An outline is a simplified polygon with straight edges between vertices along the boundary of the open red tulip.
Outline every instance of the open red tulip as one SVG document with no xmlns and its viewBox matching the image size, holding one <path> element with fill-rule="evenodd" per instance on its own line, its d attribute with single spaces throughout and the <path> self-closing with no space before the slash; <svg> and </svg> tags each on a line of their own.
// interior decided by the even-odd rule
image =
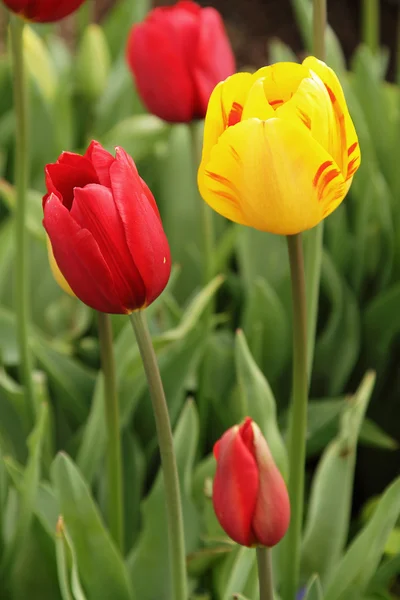
<svg viewBox="0 0 400 600">
<path fill-rule="evenodd" d="M 140 177 L 132 158 L 122 149 L 117 147 L 115 158 L 97 142 L 92 142 L 84 156 L 64 151 L 56 163 L 45 166 L 47 191 L 43 199 L 44 223 L 51 245 L 50 258 L 54 275 L 63 288 L 72 292 L 86 304 L 101 312 L 123 314 L 145 307 L 154 301 L 164 289 L 170 276 L 171 263 L 169 245 L 163 229 L 156 203 L 148 187 Z"/>
</svg>

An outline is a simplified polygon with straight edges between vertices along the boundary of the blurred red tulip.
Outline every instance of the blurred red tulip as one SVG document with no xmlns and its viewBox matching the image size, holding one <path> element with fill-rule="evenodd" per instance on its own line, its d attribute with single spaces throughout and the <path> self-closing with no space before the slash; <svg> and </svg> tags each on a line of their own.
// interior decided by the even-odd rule
<svg viewBox="0 0 400 600">
<path fill-rule="evenodd" d="M 156 203 L 148 187 L 140 177 L 133 161 L 122 148 L 117 148 L 115 158 L 96 142 L 92 142 L 84 156 L 67 152 L 62 153 L 56 163 L 45 166 L 47 192 L 43 199 L 44 223 L 51 245 L 50 259 L 55 278 L 66 291 L 72 292 L 86 304 L 99 311 L 120 314 L 143 308 L 153 302 L 164 289 L 169 279 L 171 266 L 169 246 L 162 225 Z"/>
<path fill-rule="evenodd" d="M 172 6 L 157 8 L 151 11 L 144 22 L 134 26 L 129 35 L 126 54 L 128 64 L 133 73 L 139 95 L 150 112 L 169 122 L 188 122 L 197 118 L 204 118 L 211 93 L 217 83 L 235 72 L 235 59 L 220 14 L 213 8 L 203 8 L 189 0 L 183 0 Z"/>
<path fill-rule="evenodd" d="M 85 0 L 2 0 L 5 5 L 12 11 L 31 21 L 38 22 L 53 22 L 58 21 L 69 15 L 78 9 L 82 5 Z"/>
<path fill-rule="evenodd" d="M 236 542 L 245 546 L 261 545 L 271 547 L 277 544 L 285 534 L 289 525 L 290 515 L 289 497 L 285 483 L 272 457 L 266 441 L 259 428 L 249 417 L 242 425 L 230 428 L 214 446 L 214 453 L 217 463 L 217 468 L 213 490 L 213 502 L 216 515 L 223 529 Z"/>
</svg>

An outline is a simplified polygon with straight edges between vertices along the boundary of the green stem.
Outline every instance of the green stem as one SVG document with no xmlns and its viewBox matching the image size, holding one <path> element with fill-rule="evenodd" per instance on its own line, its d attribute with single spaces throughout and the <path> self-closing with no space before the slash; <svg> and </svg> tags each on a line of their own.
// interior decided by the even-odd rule
<svg viewBox="0 0 400 600">
<path fill-rule="evenodd" d="M 310 383 L 313 362 L 318 312 L 318 306 L 320 283 L 323 245 L 323 236 L 324 224 L 322 220 L 321 223 L 312 229 L 306 234 L 304 242 L 305 254 L 305 263 L 307 307 L 307 321 L 308 327 L 307 331 L 308 347 L 307 359 L 308 369 L 308 379 Z M 313 51 L 315 56 L 321 60 L 325 60 L 325 37 L 327 21 L 327 0 L 313 0 Z"/>
<path fill-rule="evenodd" d="M 133 312 L 130 316 L 143 362 L 153 407 L 164 479 L 165 497 L 169 535 L 170 555 L 173 589 L 172 597 L 176 600 L 188 600 L 185 546 L 183 517 L 178 474 L 171 427 L 165 395 L 155 353 L 143 310 Z"/>
<path fill-rule="evenodd" d="M 106 422 L 108 441 L 107 461 L 108 465 L 108 486 L 107 490 L 108 500 L 108 522 L 111 534 L 119 550 L 123 553 L 124 517 L 123 494 L 122 457 L 120 431 L 120 419 L 113 347 L 113 341 L 111 320 L 109 314 L 98 312 L 98 330 L 100 346 L 101 360 L 104 382 L 104 391 Z"/>
<path fill-rule="evenodd" d="M 291 274 L 293 315 L 293 389 L 288 436 L 288 450 L 290 470 L 288 487 L 291 506 L 291 523 L 285 541 L 285 575 L 283 579 L 283 600 L 295 600 L 299 580 L 300 558 L 300 550 L 304 501 L 304 491 L 307 421 L 308 380 L 307 369 L 307 340 L 306 295 L 302 241 L 301 234 L 287 236 Z"/>
<path fill-rule="evenodd" d="M 201 223 L 203 243 L 203 262 L 204 266 L 203 277 L 203 285 L 207 285 L 214 275 L 213 264 L 214 256 L 215 236 L 213 218 L 213 211 L 203 199 L 201 199 Z M 199 124 L 194 120 L 190 125 L 190 132 L 192 144 L 192 153 L 194 170 L 197 180 L 197 174 L 201 159 L 201 140 L 199 140 Z"/>
<path fill-rule="evenodd" d="M 327 0 L 313 0 L 313 55 L 321 60 L 325 60 L 325 34 L 327 22 Z"/>
<path fill-rule="evenodd" d="M 29 166 L 28 125 L 28 115 L 27 92 L 23 50 L 23 43 L 24 21 L 15 15 L 11 15 L 10 20 L 12 63 L 13 61 L 13 81 L 16 130 L 15 157 L 15 175 L 16 193 L 15 216 L 15 306 L 17 321 L 17 333 L 20 358 L 20 374 L 24 387 L 28 420 L 32 427 L 35 417 L 34 391 L 32 377 L 32 359 L 29 344 L 29 283 L 28 254 L 27 250 L 28 238 L 26 224 L 26 202 Z"/>
<path fill-rule="evenodd" d="M 396 27 L 396 82 L 399 87 L 400 83 L 400 3 L 397 8 Z"/>
<path fill-rule="evenodd" d="M 372 53 L 376 54 L 379 50 L 380 38 L 380 0 L 363 0 L 362 7 L 362 40 L 370 49 Z"/>
<path fill-rule="evenodd" d="M 274 600 L 273 583 L 272 558 L 272 553 L 270 548 L 262 547 L 256 547 L 257 556 L 258 572 L 259 582 L 260 600 Z"/>
</svg>

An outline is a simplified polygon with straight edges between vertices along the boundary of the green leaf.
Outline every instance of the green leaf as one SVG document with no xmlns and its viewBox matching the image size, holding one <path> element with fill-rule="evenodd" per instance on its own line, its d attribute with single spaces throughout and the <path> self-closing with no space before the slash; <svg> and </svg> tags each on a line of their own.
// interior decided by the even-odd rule
<svg viewBox="0 0 400 600">
<path fill-rule="evenodd" d="M 46 404 L 42 404 L 37 418 L 35 426 L 27 441 L 29 452 L 28 461 L 24 473 L 22 484 L 18 490 L 20 498 L 19 500 L 18 517 L 12 539 L 7 548 L 1 564 L 1 571 L 3 572 L 8 570 L 18 554 L 23 548 L 30 529 L 34 512 L 34 507 L 40 479 L 42 449 L 46 428 L 46 423 L 48 408 Z"/>
<path fill-rule="evenodd" d="M 76 553 L 76 558 L 81 578 L 89 597 L 104 600 L 111 598 L 115 600 L 131 600 L 134 596 L 123 561 L 102 521 L 98 510 L 91 496 L 88 488 L 80 473 L 70 458 L 64 454 L 59 454 L 54 461 L 52 468 L 52 476 L 61 512 Z"/>
<path fill-rule="evenodd" d="M 137 544 L 127 561 L 131 578 L 137 592 L 137 597 L 141 600 L 152 600 L 157 597 L 166 600 L 173 600 L 171 592 L 170 570 L 168 544 L 168 533 L 166 517 L 164 484 L 161 471 L 159 472 L 150 493 L 142 505 L 142 516 L 143 528 Z M 186 548 L 187 552 L 191 552 L 198 546 L 199 530 L 199 523 L 196 509 L 192 497 L 192 474 L 198 438 L 199 424 L 195 404 L 190 400 L 185 406 L 181 414 L 174 433 L 174 445 L 180 481 L 185 529 Z"/>
<path fill-rule="evenodd" d="M 274 382 L 288 366 L 291 352 L 291 337 L 288 316 L 277 293 L 269 284 L 267 280 L 262 278 L 256 278 L 247 292 L 243 318 L 243 328 L 252 353 L 256 361 L 269 381 Z"/>
<path fill-rule="evenodd" d="M 62 517 L 60 517 L 57 524 L 56 539 L 56 552 L 58 575 L 61 592 L 64 600 L 86 600 L 80 581 L 76 552 L 71 539 L 65 527 Z M 69 567 L 69 557 L 70 555 L 72 564 L 71 568 L 71 576 L 70 578 L 68 573 Z M 71 582 L 68 580 L 71 578 Z"/>
<path fill-rule="evenodd" d="M 351 511 L 357 442 L 361 426 L 373 389 L 375 378 L 374 373 L 367 373 L 353 398 L 348 401 L 343 412 L 340 429 L 338 435 L 328 446 L 322 456 L 313 480 L 307 517 L 302 547 L 302 571 L 304 575 L 309 576 L 314 573 L 318 573 L 323 583 L 327 581 L 336 565 L 343 551 L 348 533 Z"/>
<path fill-rule="evenodd" d="M 364 312 L 363 319 L 364 329 L 366 338 L 365 345 L 369 360 L 378 368 L 382 369 L 390 354 L 389 350 L 391 345 L 400 331 L 400 312 L 398 308 L 400 301 L 400 284 L 398 283 L 393 285 L 372 300 Z"/>
<path fill-rule="evenodd" d="M 305 593 L 304 600 L 324 600 L 324 597 L 322 587 L 318 575 L 313 575 L 307 586 L 306 592 Z"/>
<path fill-rule="evenodd" d="M 49 52 L 42 39 L 29 25 L 24 30 L 24 55 L 28 71 L 40 90 L 43 97 L 49 102 L 53 100 L 56 92 L 57 84 L 57 76 Z"/>
<path fill-rule="evenodd" d="M 385 432 L 375 423 L 371 419 L 366 418 L 363 423 L 361 428 L 360 437 L 360 443 L 370 446 L 388 450 L 394 450 L 398 449 L 399 445 L 397 441 Z"/>
<path fill-rule="evenodd" d="M 80 421 L 84 420 L 88 414 L 89 408 L 88 398 L 91 398 L 95 380 L 93 373 L 79 363 L 68 356 L 57 351 L 36 336 L 32 340 L 33 351 L 40 364 L 48 375 L 50 382 L 57 391 L 57 397 L 63 404 L 65 411 L 73 415 Z"/>
<path fill-rule="evenodd" d="M 371 519 L 353 541 L 346 553 L 333 571 L 327 584 L 325 600 L 353 600 L 355 592 L 364 592 L 377 569 L 388 538 L 400 514 L 400 478 L 397 478 L 384 492 Z"/>
<path fill-rule="evenodd" d="M 276 402 L 271 389 L 266 379 L 255 362 L 251 354 L 247 344 L 246 339 L 242 331 L 238 331 L 236 336 L 235 351 L 235 359 L 240 391 L 243 401 L 243 407 L 244 411 L 242 417 L 250 416 L 258 425 L 266 438 L 272 454 L 276 463 L 285 478 L 288 473 L 288 459 L 284 442 L 278 427 L 276 412 Z"/>
<path fill-rule="evenodd" d="M 355 365 L 358 358 L 360 342 L 360 332 L 359 313 L 355 298 L 326 252 L 324 252 L 322 264 L 322 275 L 321 284 L 322 292 L 328 297 L 331 307 L 326 325 L 316 341 L 314 377 L 326 377 L 328 395 L 336 395 L 340 393 Z M 346 331 L 346 336 L 343 336 L 343 331 Z"/>
<path fill-rule="evenodd" d="M 160 159 L 159 182 L 159 188 L 157 194 L 157 200 L 162 218 L 165 231 L 169 241 L 173 258 L 182 268 L 180 276 L 176 286 L 176 296 L 179 302 L 187 300 L 196 288 L 202 283 L 202 263 L 204 257 L 201 251 L 203 246 L 200 223 L 202 207 L 196 184 L 196 168 L 193 162 L 191 133 L 188 126 L 182 124 L 171 126 L 167 153 Z"/>
<path fill-rule="evenodd" d="M 214 572 L 214 583 L 218 597 L 222 600 L 231 600 L 233 595 L 242 593 L 244 589 L 256 559 L 256 554 L 254 550 L 246 547 L 236 546 L 227 558 L 221 563 L 217 567 Z"/>
<path fill-rule="evenodd" d="M 166 141 L 169 133 L 170 126 L 164 121 L 153 115 L 144 114 L 129 117 L 119 122 L 109 131 L 101 137 L 102 144 L 112 151 L 115 146 L 122 146 L 133 158 L 136 161 L 140 160 L 153 154 L 155 145 Z"/>
<path fill-rule="evenodd" d="M 78 91 L 90 101 L 95 101 L 102 93 L 106 86 L 111 64 L 111 59 L 106 39 L 102 27 L 91 22 L 84 32 L 80 42 L 75 64 L 76 74 L 76 84 Z"/>
<path fill-rule="evenodd" d="M 345 398 L 338 398 L 336 399 L 322 399 L 309 401 L 308 406 L 307 431 L 307 455 L 309 456 L 317 453 L 327 445 L 336 434 L 338 427 L 339 416 L 343 410 L 346 402 Z"/>
</svg>

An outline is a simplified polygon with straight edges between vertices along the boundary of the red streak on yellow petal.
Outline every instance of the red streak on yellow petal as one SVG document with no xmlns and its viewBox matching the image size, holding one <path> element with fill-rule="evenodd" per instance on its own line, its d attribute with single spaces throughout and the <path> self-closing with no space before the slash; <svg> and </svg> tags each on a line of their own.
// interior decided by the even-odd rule
<svg viewBox="0 0 400 600">
<path fill-rule="evenodd" d="M 240 122 L 243 110 L 243 108 L 239 103 L 235 102 L 234 102 L 230 111 L 227 124 L 228 127 L 232 126 Z"/>
<path fill-rule="evenodd" d="M 324 190 L 327 185 L 340 174 L 340 171 L 336 169 L 332 169 L 326 173 L 325 174 L 321 180 L 319 184 L 318 195 L 318 200 L 321 201 Z"/>
<path fill-rule="evenodd" d="M 325 84 L 325 86 L 327 90 L 331 100 L 332 104 L 336 103 L 337 100 L 335 95 L 329 86 Z"/>
<path fill-rule="evenodd" d="M 356 157 L 351 160 L 348 165 L 347 179 L 349 179 L 355 172 L 357 168 L 358 157 Z"/>
<path fill-rule="evenodd" d="M 350 156 L 354 151 L 357 147 L 358 146 L 358 142 L 354 142 L 348 149 L 348 156 Z"/>
<path fill-rule="evenodd" d="M 311 130 L 311 118 L 305 112 L 300 109 L 298 109 L 299 114 L 302 121 L 307 128 Z"/>
<path fill-rule="evenodd" d="M 324 171 L 329 167 L 333 165 L 333 162 L 331 161 L 325 161 L 325 162 L 321 164 L 317 171 L 313 181 L 314 188 L 315 187 L 319 184 L 318 183 L 320 178 Z"/>
<path fill-rule="evenodd" d="M 269 101 L 269 103 L 271 107 L 275 107 L 279 105 L 284 104 L 284 101 L 282 99 L 279 99 L 275 100 Z"/>
</svg>

